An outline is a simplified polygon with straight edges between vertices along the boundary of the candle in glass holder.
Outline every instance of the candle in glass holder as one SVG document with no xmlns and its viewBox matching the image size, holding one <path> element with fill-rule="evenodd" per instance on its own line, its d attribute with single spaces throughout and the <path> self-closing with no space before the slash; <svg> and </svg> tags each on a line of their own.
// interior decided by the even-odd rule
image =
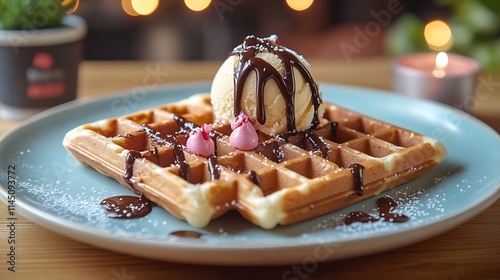
<svg viewBox="0 0 500 280">
<path fill-rule="evenodd" d="M 441 52 L 436 55 L 435 53 L 416 53 L 402 56 L 392 61 L 393 81 L 393 87 L 396 92 L 406 95 L 415 97 L 428 98 L 465 110 L 469 109 L 475 90 L 477 77 L 480 72 L 480 66 L 478 62 L 471 58 L 455 54 Z"/>
</svg>

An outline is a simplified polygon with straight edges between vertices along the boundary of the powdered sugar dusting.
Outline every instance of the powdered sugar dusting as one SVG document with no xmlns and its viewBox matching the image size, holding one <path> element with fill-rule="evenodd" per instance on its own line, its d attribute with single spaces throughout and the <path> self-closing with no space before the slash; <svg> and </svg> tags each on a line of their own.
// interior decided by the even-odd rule
<svg viewBox="0 0 500 280">
<path fill-rule="evenodd" d="M 333 215 L 327 215 L 322 220 L 317 223 L 308 231 L 302 234 L 303 243 L 320 242 L 323 238 L 317 239 L 318 232 L 328 232 L 337 239 L 357 239 L 382 234 L 391 233 L 397 230 L 416 227 L 433 222 L 442 218 L 446 210 L 445 204 L 448 199 L 448 195 L 437 186 L 446 181 L 451 172 L 444 172 L 446 175 L 435 177 L 431 185 L 425 184 L 419 187 L 418 182 L 412 182 L 389 191 L 383 193 L 378 196 L 361 202 L 351 206 L 344 210 L 340 210 L 341 214 Z M 344 219 L 349 211 L 363 211 L 368 213 L 374 217 L 379 219 L 379 214 L 376 208 L 375 202 L 377 198 L 385 195 L 389 195 L 399 204 L 392 213 L 405 215 L 410 218 L 410 222 L 397 224 L 388 222 L 381 220 L 374 222 L 362 223 L 358 222 L 348 225 L 344 224 Z"/>
<path fill-rule="evenodd" d="M 46 209 L 58 216 L 73 221 L 80 222 L 84 221 L 96 226 L 103 227 L 108 226 L 109 219 L 103 214 L 103 210 L 99 204 L 101 197 L 105 196 L 107 192 L 103 189 L 97 188 L 93 186 L 83 185 L 75 187 L 71 181 L 67 181 L 63 182 L 58 180 L 54 181 L 43 177 L 38 178 L 27 178 L 24 180 L 19 180 L 18 187 L 18 193 L 27 203 L 40 206 L 40 208 Z M 41 166 L 37 166 L 23 165 L 23 170 L 36 173 L 44 172 L 45 168 Z"/>
</svg>

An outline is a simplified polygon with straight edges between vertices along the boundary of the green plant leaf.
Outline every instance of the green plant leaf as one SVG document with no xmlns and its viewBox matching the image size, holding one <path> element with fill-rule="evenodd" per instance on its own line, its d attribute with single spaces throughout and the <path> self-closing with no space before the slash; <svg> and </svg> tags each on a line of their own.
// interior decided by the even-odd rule
<svg viewBox="0 0 500 280">
<path fill-rule="evenodd" d="M 61 25 L 61 21 L 67 11 L 76 5 L 77 0 L 73 0 L 63 7 L 61 4 L 64 0 L 0 0 L 0 29 L 21 30 L 29 30 L 56 27 Z"/>
</svg>

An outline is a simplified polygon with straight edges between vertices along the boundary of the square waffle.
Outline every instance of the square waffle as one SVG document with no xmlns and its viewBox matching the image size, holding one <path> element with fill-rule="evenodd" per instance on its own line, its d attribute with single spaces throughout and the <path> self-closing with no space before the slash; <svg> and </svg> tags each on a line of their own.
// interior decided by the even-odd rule
<svg viewBox="0 0 500 280">
<path fill-rule="evenodd" d="M 443 145 L 435 139 L 389 124 L 330 103 L 324 103 L 325 113 L 318 127 L 303 134 L 286 137 L 271 137 L 259 132 L 259 146 L 253 151 L 237 150 L 229 144 L 230 126 L 221 124 L 215 120 L 209 94 L 198 94 L 184 100 L 123 116 L 98 121 L 76 127 L 65 135 L 63 145 L 77 160 L 94 168 L 101 173 L 112 178 L 165 209 L 174 216 L 196 227 L 204 227 L 212 220 L 233 209 L 237 210 L 244 218 L 265 229 L 270 229 L 279 224 L 283 225 L 295 223 L 333 211 L 397 186 L 422 175 L 445 158 L 446 151 Z M 214 177 L 214 162 L 208 158 L 190 153 L 185 146 L 188 135 L 187 131 L 178 124 L 179 119 L 193 127 L 210 124 L 216 144 L 215 166 L 218 175 Z M 324 144 L 323 149 L 312 144 L 310 137 L 318 139 Z"/>
</svg>

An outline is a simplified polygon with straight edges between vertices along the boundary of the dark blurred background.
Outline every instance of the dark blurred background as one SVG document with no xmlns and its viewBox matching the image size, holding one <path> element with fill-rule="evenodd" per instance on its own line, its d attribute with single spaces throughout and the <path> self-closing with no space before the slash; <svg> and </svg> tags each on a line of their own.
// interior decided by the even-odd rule
<svg viewBox="0 0 500 280">
<path fill-rule="evenodd" d="M 225 58 L 232 48 L 243 41 L 246 35 L 253 34 L 260 36 L 278 35 L 280 43 L 294 49 L 309 59 L 352 58 L 361 56 L 396 55 L 410 52 L 430 50 L 424 38 L 424 25 L 433 20 L 442 20 L 449 25 L 453 34 L 453 44 L 447 48 L 452 51 L 472 56 L 480 60 L 484 67 L 500 67 L 500 0 L 451 0 L 429 1 L 389 0 L 214 0 L 87 0 L 79 2 L 75 12 L 87 20 L 89 30 L 86 38 L 85 59 L 90 60 L 212 60 Z M 187 5 L 197 5 L 207 6 L 200 11 L 191 10 Z M 303 11 L 293 10 L 294 4 L 308 7 Z"/>
</svg>

